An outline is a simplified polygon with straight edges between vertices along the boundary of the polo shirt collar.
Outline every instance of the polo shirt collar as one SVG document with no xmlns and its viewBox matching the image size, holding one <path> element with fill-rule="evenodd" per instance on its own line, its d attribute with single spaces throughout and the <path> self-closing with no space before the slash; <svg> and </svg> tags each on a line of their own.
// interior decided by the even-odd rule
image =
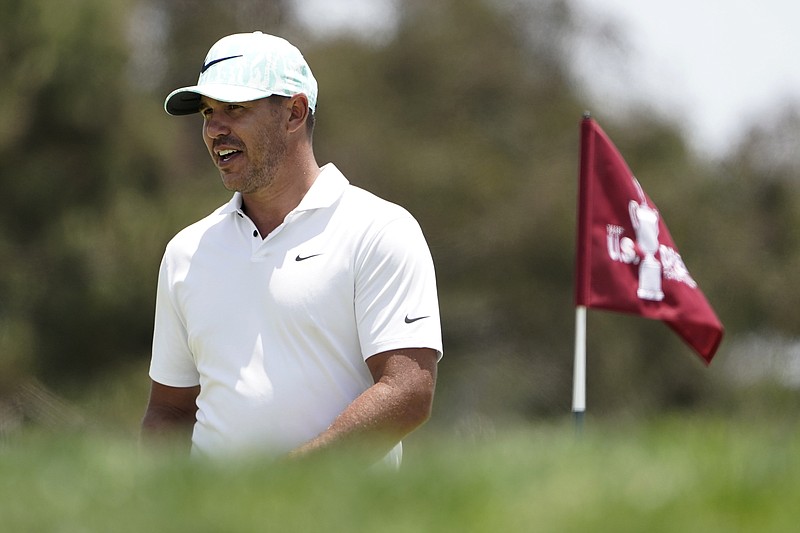
<svg viewBox="0 0 800 533">
<path fill-rule="evenodd" d="M 235 192 L 233 196 L 228 203 L 221 207 L 220 214 L 242 214 L 242 196 L 240 192 Z"/>
<path fill-rule="evenodd" d="M 320 173 L 298 206 L 291 211 L 294 213 L 329 207 L 340 198 L 349 182 L 333 163 L 329 163 L 322 167 Z M 242 214 L 242 196 L 241 192 L 235 192 L 229 202 L 220 209 L 220 214 Z"/>
<path fill-rule="evenodd" d="M 333 163 L 329 163 L 322 167 L 320 173 L 306 194 L 293 212 L 299 212 L 322 208 L 327 208 L 334 204 L 342 195 L 349 182 Z"/>
</svg>

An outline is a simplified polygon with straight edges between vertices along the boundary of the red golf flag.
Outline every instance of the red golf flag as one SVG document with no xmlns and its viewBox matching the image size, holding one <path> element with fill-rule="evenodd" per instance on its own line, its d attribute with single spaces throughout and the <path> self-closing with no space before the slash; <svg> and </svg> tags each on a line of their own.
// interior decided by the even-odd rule
<svg viewBox="0 0 800 533">
<path fill-rule="evenodd" d="M 663 321 L 681 337 L 709 364 L 722 340 L 723 326 L 688 271 L 656 206 L 645 193 L 617 149 L 595 121 L 587 116 L 581 124 L 581 150 L 578 210 L 576 289 L 576 303 L 580 306 L 628 313 Z"/>
</svg>

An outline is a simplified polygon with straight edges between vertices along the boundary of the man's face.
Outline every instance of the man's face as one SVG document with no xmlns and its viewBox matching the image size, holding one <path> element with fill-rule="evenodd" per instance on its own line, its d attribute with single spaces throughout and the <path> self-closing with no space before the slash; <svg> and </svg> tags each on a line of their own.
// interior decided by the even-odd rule
<svg viewBox="0 0 800 533">
<path fill-rule="evenodd" d="M 214 163 L 219 169 L 224 186 L 229 190 L 248 194 L 263 189 L 271 184 L 284 161 L 287 150 L 287 131 L 283 119 L 284 111 L 279 102 L 267 98 L 248 102 L 236 103 L 228 103 L 202 97 L 200 111 L 203 118 L 203 139 Z"/>
</svg>

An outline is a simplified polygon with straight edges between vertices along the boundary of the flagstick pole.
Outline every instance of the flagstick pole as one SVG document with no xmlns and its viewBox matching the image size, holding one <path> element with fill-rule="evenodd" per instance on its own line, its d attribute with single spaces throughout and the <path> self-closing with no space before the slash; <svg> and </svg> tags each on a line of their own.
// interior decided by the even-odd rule
<svg viewBox="0 0 800 533">
<path fill-rule="evenodd" d="M 586 405 L 586 307 L 580 305 L 576 307 L 576 323 L 574 364 L 573 387 L 573 399 L 572 410 L 575 423 L 576 431 L 580 432 L 583 428 L 583 424 Z"/>
</svg>

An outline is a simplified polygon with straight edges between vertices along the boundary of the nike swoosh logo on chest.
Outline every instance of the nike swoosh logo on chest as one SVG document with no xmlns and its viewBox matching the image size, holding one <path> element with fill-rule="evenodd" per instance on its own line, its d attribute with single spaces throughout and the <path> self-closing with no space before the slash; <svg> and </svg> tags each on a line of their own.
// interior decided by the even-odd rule
<svg viewBox="0 0 800 533">
<path fill-rule="evenodd" d="M 319 253 L 318 254 L 314 254 L 303 257 L 302 256 L 298 254 L 295 259 L 295 261 L 299 262 L 316 257 L 317 257 L 323 254 Z"/>
</svg>

